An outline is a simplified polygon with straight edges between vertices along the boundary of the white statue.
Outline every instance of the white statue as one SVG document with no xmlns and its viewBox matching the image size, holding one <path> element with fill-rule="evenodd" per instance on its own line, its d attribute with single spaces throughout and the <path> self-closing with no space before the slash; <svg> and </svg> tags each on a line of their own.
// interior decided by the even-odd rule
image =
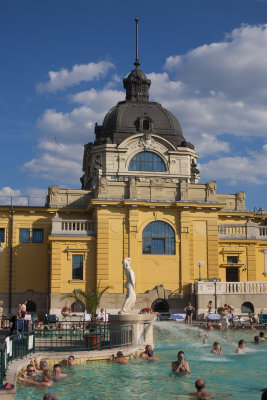
<svg viewBox="0 0 267 400">
<path fill-rule="evenodd" d="M 122 310 L 118 313 L 120 314 L 133 312 L 133 307 L 135 303 L 136 299 L 135 288 L 135 275 L 132 269 L 131 268 L 130 263 L 131 259 L 129 258 L 125 258 L 122 262 L 124 269 L 124 270 L 126 277 L 125 288 L 127 289 L 126 298 L 123 305 Z"/>
</svg>

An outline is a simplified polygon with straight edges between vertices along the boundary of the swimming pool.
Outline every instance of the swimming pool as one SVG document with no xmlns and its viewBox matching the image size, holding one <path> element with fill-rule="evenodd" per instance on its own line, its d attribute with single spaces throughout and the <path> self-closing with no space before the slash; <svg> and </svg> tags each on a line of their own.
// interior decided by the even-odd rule
<svg viewBox="0 0 267 400">
<path fill-rule="evenodd" d="M 63 381 L 57 383 L 50 390 L 27 386 L 23 383 L 17 383 L 16 400 L 23 399 L 41 399 L 47 391 L 53 392 L 59 400 L 106 399 L 162 399 L 166 400 L 188 398 L 184 393 L 194 392 L 194 383 L 196 379 L 203 378 L 206 383 L 206 390 L 215 394 L 215 399 L 220 399 L 227 395 L 232 394 L 231 399 L 261 399 L 261 393 L 255 390 L 267 387 L 266 371 L 267 341 L 256 346 L 251 343 L 256 333 L 248 331 L 221 332 L 209 333 L 207 345 L 203 345 L 202 340 L 198 336 L 198 329 L 190 327 L 182 323 L 172 322 L 156 322 L 154 331 L 155 345 L 155 354 L 159 357 L 159 361 L 153 362 L 138 359 L 132 360 L 126 365 L 114 364 L 106 362 L 91 362 L 85 365 L 76 366 L 72 371 L 67 371 L 70 376 Z M 176 375 L 171 373 L 171 361 L 176 360 L 178 350 L 183 350 L 185 354 L 185 359 L 190 363 L 191 374 Z M 244 354 L 236 354 L 233 346 L 223 336 L 230 338 L 235 342 L 242 338 L 246 341 L 249 351 Z M 217 356 L 210 353 L 213 341 L 218 341 L 222 344 L 223 356 Z"/>
</svg>

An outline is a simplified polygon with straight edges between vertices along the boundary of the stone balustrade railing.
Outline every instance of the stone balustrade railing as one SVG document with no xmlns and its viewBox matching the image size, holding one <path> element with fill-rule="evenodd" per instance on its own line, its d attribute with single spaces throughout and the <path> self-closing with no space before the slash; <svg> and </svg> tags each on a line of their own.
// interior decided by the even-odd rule
<svg viewBox="0 0 267 400">
<path fill-rule="evenodd" d="M 51 234 L 54 235 L 60 235 L 67 236 L 65 235 L 80 236 L 92 236 L 96 235 L 96 221 L 94 220 L 68 220 L 62 219 L 57 216 L 55 216 L 52 220 L 52 229 Z"/>
<path fill-rule="evenodd" d="M 218 237 L 221 239 L 250 239 L 267 240 L 267 226 L 259 226 L 253 223 L 249 222 L 249 223 L 241 225 L 239 224 L 224 224 L 218 225 Z"/>
<path fill-rule="evenodd" d="M 195 290 L 196 294 L 206 294 L 210 295 L 217 294 L 237 294 L 235 295 L 242 294 L 267 294 L 267 282 L 205 282 L 200 281 L 195 283 Z"/>
</svg>

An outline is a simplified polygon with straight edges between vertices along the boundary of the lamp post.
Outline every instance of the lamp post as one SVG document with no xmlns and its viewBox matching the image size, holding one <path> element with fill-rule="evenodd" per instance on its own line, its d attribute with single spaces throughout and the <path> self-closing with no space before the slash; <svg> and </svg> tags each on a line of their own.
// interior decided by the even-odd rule
<svg viewBox="0 0 267 400">
<path fill-rule="evenodd" d="M 201 266 L 205 264 L 205 262 L 203 261 L 197 261 L 197 263 L 199 267 L 199 279 L 197 280 L 201 281 Z"/>
</svg>

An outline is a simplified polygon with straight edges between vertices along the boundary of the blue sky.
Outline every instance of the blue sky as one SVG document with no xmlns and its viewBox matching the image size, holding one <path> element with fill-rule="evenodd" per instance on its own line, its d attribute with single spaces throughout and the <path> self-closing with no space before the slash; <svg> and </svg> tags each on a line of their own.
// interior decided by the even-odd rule
<svg viewBox="0 0 267 400">
<path fill-rule="evenodd" d="M 152 79 L 150 98 L 159 102 L 175 114 L 181 124 L 185 138 L 194 144 L 199 155 L 199 166 L 202 182 L 216 180 L 218 193 L 234 193 L 244 190 L 247 195 L 247 209 L 263 207 L 267 211 L 267 135 L 267 13 L 267 0 L 203 0 L 105 1 L 50 1 L 15 0 L 0 3 L 0 52 L 1 56 L 0 93 L 0 159 L 1 167 L 0 196 L 43 196 L 49 185 L 71 188 L 80 188 L 83 145 L 93 139 L 94 122 L 101 124 L 108 109 L 124 97 L 122 80 L 132 69 L 135 56 L 135 30 L 134 17 L 139 16 L 139 55 L 142 70 Z M 4 203 L 4 197 L 0 197 L 0 203 Z"/>
</svg>

